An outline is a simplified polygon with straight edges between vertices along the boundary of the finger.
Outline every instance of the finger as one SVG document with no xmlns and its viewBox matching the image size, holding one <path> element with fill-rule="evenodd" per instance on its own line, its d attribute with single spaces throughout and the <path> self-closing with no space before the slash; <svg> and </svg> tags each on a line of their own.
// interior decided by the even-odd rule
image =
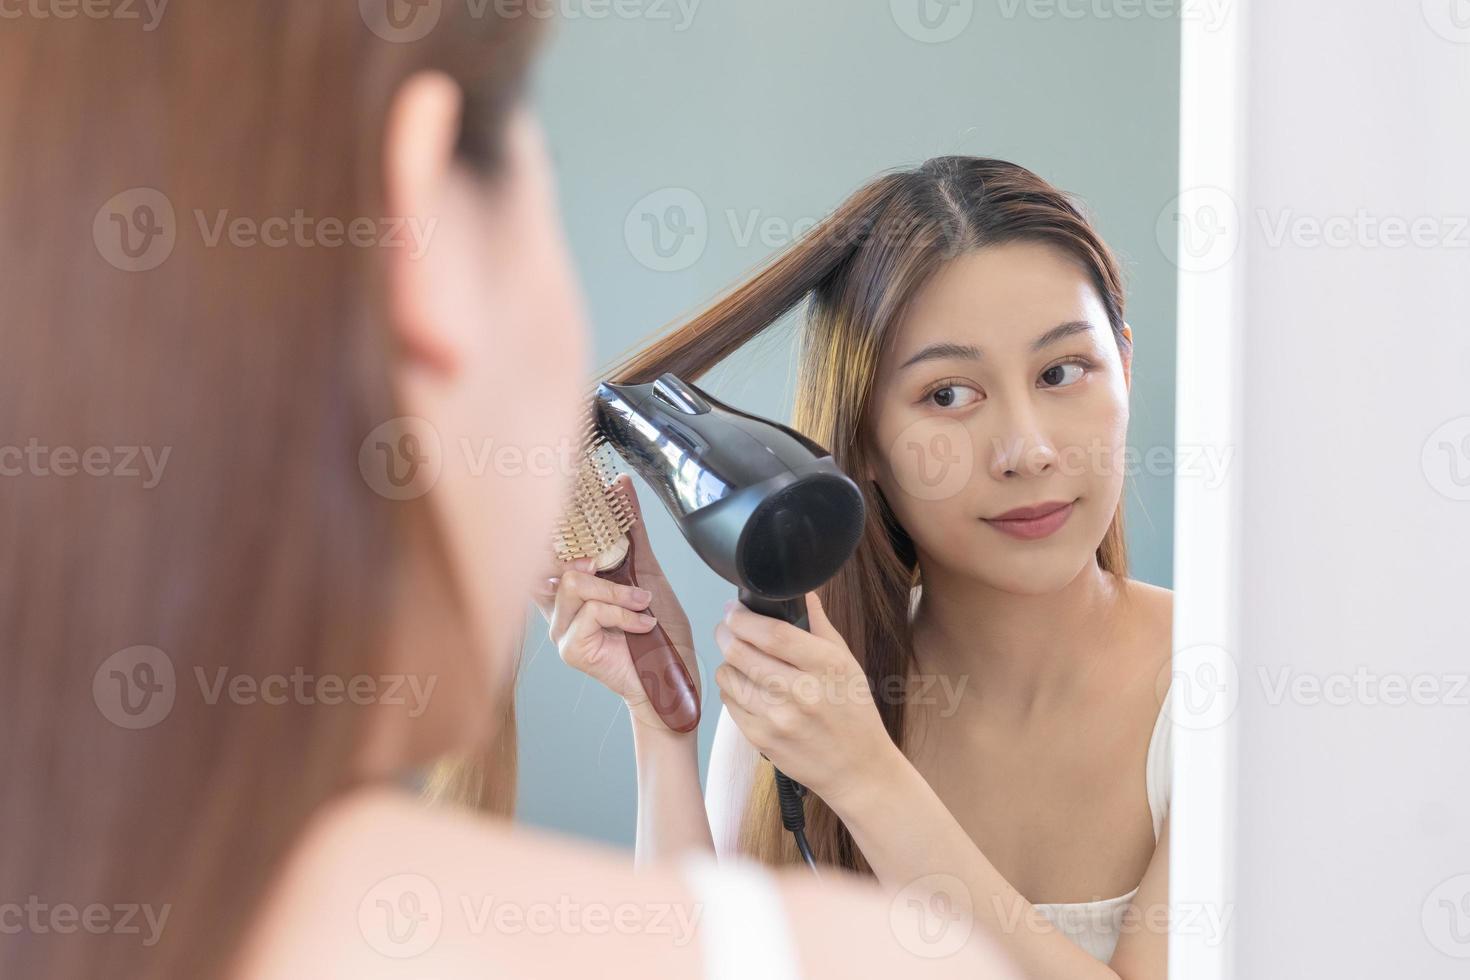
<svg viewBox="0 0 1470 980">
<path fill-rule="evenodd" d="M 577 559 L 570 561 L 563 561 L 557 554 L 553 543 L 548 541 L 546 549 L 542 552 L 537 561 L 537 565 L 532 576 L 532 581 L 538 585 L 544 583 L 546 579 L 560 575 L 570 568 L 584 569 L 592 564 L 592 558 Z"/>
<path fill-rule="evenodd" d="M 761 651 L 798 669 L 814 669 L 820 666 L 820 657 L 811 648 L 811 635 L 798 627 L 777 618 L 755 613 L 737 601 L 732 603 L 724 618 L 724 622 L 735 636 Z"/>
<path fill-rule="evenodd" d="M 837 642 L 843 642 L 841 635 L 832 623 L 826 612 L 818 592 L 814 590 L 806 594 L 806 605 L 811 635 Z"/>
<path fill-rule="evenodd" d="M 766 729 L 760 716 L 746 710 L 732 699 L 726 696 L 722 689 L 721 696 L 722 704 L 739 731 L 754 746 L 760 750 L 766 743 L 765 735 Z"/>
<path fill-rule="evenodd" d="M 573 651 L 584 650 L 592 651 L 601 648 L 601 633 L 606 629 L 618 629 L 633 633 L 646 633 L 653 629 L 657 620 L 648 614 L 636 612 L 620 606 L 594 600 L 583 604 L 574 617 L 558 646 L 565 660 Z"/>
<path fill-rule="evenodd" d="M 734 703 L 749 713 L 759 715 L 764 713 L 770 699 L 760 687 L 746 675 L 728 663 L 723 663 L 715 672 L 715 681 L 727 703 Z"/>
<path fill-rule="evenodd" d="M 591 571 L 595 560 L 588 557 L 564 562 L 554 558 L 545 576 L 533 580 L 531 595 L 533 603 L 549 623 L 552 618 L 561 577 L 567 570 Z"/>
<path fill-rule="evenodd" d="M 647 609 L 652 593 L 641 588 L 623 585 L 601 578 L 589 572 L 570 569 L 561 575 L 556 592 L 550 624 L 551 634 L 555 637 L 568 627 L 585 602 L 596 601 L 621 606 L 631 610 Z"/>
<path fill-rule="evenodd" d="M 546 621 L 550 624 L 554 611 L 554 603 L 559 577 L 550 577 L 538 583 L 532 592 L 531 598 L 533 603 Z"/>
<path fill-rule="evenodd" d="M 801 672 L 784 662 L 768 655 L 733 635 L 724 622 L 717 624 L 715 631 L 716 643 L 726 662 L 757 683 L 766 684 L 778 684 L 786 689 Z"/>
</svg>

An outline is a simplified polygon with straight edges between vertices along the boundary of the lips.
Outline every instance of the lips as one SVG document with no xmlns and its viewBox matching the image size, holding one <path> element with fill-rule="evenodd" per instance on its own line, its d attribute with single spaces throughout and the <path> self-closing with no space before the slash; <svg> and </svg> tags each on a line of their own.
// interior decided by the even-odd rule
<svg viewBox="0 0 1470 980">
<path fill-rule="evenodd" d="M 989 520 L 1030 520 L 1042 517 L 1068 506 L 1072 502 L 1063 500 L 1014 509 Z"/>
<path fill-rule="evenodd" d="M 1048 536 L 1064 525 L 1069 518 L 1075 501 L 1064 501 L 1047 503 L 1014 509 L 997 518 L 985 519 L 985 523 L 1011 536 L 1026 540 L 1034 540 Z"/>
</svg>

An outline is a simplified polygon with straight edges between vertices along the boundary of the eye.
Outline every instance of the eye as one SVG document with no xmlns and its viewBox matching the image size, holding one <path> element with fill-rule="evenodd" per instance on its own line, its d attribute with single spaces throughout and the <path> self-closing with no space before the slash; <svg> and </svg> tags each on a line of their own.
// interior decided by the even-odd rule
<svg viewBox="0 0 1470 980">
<path fill-rule="evenodd" d="M 964 407 L 970 404 L 978 398 L 979 392 L 972 386 L 954 381 L 947 381 L 932 389 L 924 395 L 924 401 L 931 402 L 941 408 L 955 408 Z"/>
<path fill-rule="evenodd" d="M 1091 365 L 1086 360 L 1075 359 L 1070 361 L 1062 362 L 1053 365 L 1043 371 L 1041 377 L 1045 379 L 1049 378 L 1055 381 L 1048 387 L 1065 387 L 1074 384 L 1081 379 Z M 1070 380 L 1065 380 L 1068 376 L 1066 369 L 1074 369 Z"/>
</svg>

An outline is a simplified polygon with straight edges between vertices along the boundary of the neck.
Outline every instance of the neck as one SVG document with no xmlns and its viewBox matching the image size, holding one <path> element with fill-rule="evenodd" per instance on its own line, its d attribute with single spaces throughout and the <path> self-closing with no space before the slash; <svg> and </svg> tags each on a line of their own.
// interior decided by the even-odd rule
<svg viewBox="0 0 1470 980">
<path fill-rule="evenodd" d="M 987 703 L 994 699 L 1026 713 L 1038 707 L 1063 705 L 1081 691 L 1089 674 L 1099 666 L 1107 637 L 1117 625 L 1127 590 L 1122 582 L 1100 568 L 1094 555 L 1074 578 L 1059 590 L 1033 596 L 1002 591 L 958 570 L 939 567 L 920 556 L 921 594 L 912 629 L 918 670 L 969 677 L 968 690 Z"/>
<path fill-rule="evenodd" d="M 355 764 L 366 779 L 398 778 L 440 758 L 479 749 L 495 735 L 493 695 L 487 694 L 485 677 L 475 667 L 479 660 L 442 561 L 423 534 L 410 534 L 393 592 L 384 668 L 399 684 L 394 702 L 370 705 L 367 732 Z"/>
</svg>

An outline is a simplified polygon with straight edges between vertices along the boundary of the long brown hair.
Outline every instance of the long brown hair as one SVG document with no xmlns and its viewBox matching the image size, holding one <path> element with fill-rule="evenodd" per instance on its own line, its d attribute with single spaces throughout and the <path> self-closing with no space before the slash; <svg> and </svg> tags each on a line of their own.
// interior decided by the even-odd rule
<svg viewBox="0 0 1470 980">
<path fill-rule="evenodd" d="M 175 3 L 158 21 L 21 15 L 0 30 L 0 494 L 0 650 L 5 668 L 0 700 L 0 902 L 70 908 L 59 921 L 46 911 L 0 942 L 0 976 L 208 978 L 227 972 L 273 876 L 314 810 L 352 785 L 367 716 L 352 705 L 210 703 L 183 690 L 217 675 L 351 677 L 380 672 L 408 543 L 432 531 L 422 502 L 396 502 L 372 492 L 358 471 L 358 447 L 375 425 L 395 417 L 381 251 L 330 244 L 242 248 L 209 240 L 195 220 L 308 216 L 317 221 L 385 217 L 381 161 L 387 107 L 402 83 L 420 69 L 446 72 L 466 94 L 457 155 L 467 170 L 493 181 L 506 117 L 518 100 L 544 16 L 472 16 L 473 3 L 420 6 L 439 20 L 420 38 L 406 22 L 373 21 L 371 3 L 304 0 Z M 175 701 L 160 719 L 118 712 L 113 672 L 136 679 Z M 173 251 L 151 270 L 110 231 L 114 216 L 145 242 L 173 227 Z M 143 909 L 167 918 L 159 932 L 148 933 Z"/>
<path fill-rule="evenodd" d="M 682 327 L 612 366 L 605 375 L 626 383 L 646 382 L 667 371 L 695 380 L 806 300 L 792 426 L 829 449 L 845 473 L 864 473 L 872 451 L 866 440 L 869 407 L 881 353 L 917 291 L 946 261 L 970 250 L 1013 241 L 1041 242 L 1056 247 L 1084 265 L 1106 309 L 1116 342 L 1124 352 L 1124 288 L 1115 259 L 1076 203 L 1030 170 L 999 160 L 954 156 L 931 159 L 917 168 L 883 175 L 859 189 L 811 232 Z M 913 658 L 908 611 L 919 573 L 914 545 L 875 483 L 861 481 L 869 510 L 867 524 L 854 558 L 818 592 L 826 611 L 862 666 L 874 691 L 890 691 L 893 678 L 908 679 Z M 742 827 L 741 850 L 773 864 L 799 861 L 794 844 L 781 828 L 769 762 L 762 761 Z M 819 862 L 863 872 L 870 870 L 847 831 L 820 798 L 807 797 L 809 840 Z M 1096 554 L 1101 569 L 1121 578 L 1128 574 L 1121 502 Z M 875 698 L 888 733 L 902 747 L 906 705 L 901 698 Z"/>
</svg>

